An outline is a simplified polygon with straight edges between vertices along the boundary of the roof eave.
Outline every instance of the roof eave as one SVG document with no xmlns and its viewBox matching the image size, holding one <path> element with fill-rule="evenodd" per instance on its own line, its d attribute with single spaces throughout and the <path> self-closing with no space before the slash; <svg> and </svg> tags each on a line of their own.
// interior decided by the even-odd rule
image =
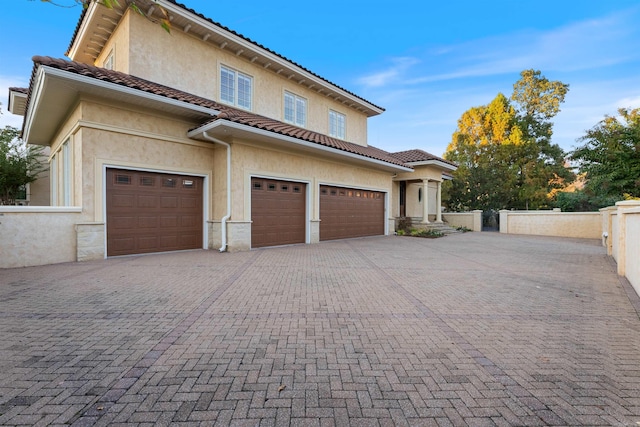
<svg viewBox="0 0 640 427">
<path fill-rule="evenodd" d="M 222 119 L 218 119 L 190 131 L 187 136 L 193 139 L 206 140 L 203 136 L 203 132 L 212 133 L 223 139 L 227 139 L 235 133 L 245 133 L 267 139 L 277 144 L 293 145 L 303 150 L 308 151 L 320 152 L 330 157 L 337 157 L 343 160 L 346 158 L 359 163 L 363 163 L 370 167 L 383 170 L 391 173 L 406 172 L 413 172 L 412 168 L 398 165 L 381 160 L 327 146 L 262 129 Z"/>
<path fill-rule="evenodd" d="M 123 102 L 132 102 L 163 110 L 171 109 L 172 112 L 184 114 L 201 120 L 219 114 L 218 110 L 197 105 L 105 81 L 43 65 L 37 65 L 26 108 L 23 132 L 23 138 L 27 143 L 41 145 L 49 145 L 59 126 L 59 122 L 63 120 L 68 111 L 76 101 L 79 94 L 85 92 L 101 95 Z M 48 83 L 57 78 L 65 83 L 63 90 L 58 86 L 49 87 Z M 36 116 L 45 108 L 51 105 L 55 107 L 47 109 L 47 114 L 41 119 L 36 120 Z M 66 96 L 62 100 L 59 94 L 50 94 L 57 89 L 63 91 Z M 35 136 L 33 131 L 36 125 L 40 125 Z"/>
<path fill-rule="evenodd" d="M 422 166 L 435 165 L 447 170 L 453 171 L 457 170 L 457 166 L 438 160 L 434 159 L 432 160 L 421 161 L 413 162 L 406 162 L 407 165 L 414 166 Z"/>
<path fill-rule="evenodd" d="M 7 109 L 10 113 L 21 116 L 25 115 L 26 106 L 27 98 L 27 94 L 23 92 L 14 90 L 13 91 L 10 87 L 9 92 L 8 106 Z"/>
</svg>

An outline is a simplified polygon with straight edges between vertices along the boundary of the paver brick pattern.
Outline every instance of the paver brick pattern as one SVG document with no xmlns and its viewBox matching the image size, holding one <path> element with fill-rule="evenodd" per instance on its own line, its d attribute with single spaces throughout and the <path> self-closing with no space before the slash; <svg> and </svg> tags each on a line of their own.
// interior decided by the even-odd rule
<svg viewBox="0 0 640 427">
<path fill-rule="evenodd" d="M 539 425 L 640 426 L 640 324 L 638 299 L 597 241 L 502 235 L 494 233 L 466 233 L 439 239 L 400 237 L 366 238 L 234 253 L 199 251 L 116 258 L 101 261 L 4 270 L 0 271 L 0 425 L 345 426 L 535 426 Z"/>
</svg>

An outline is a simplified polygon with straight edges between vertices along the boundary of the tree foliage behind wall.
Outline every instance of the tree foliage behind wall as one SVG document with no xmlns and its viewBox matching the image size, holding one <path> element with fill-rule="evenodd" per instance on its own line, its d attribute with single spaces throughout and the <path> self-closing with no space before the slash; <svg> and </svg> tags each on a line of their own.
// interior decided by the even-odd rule
<svg viewBox="0 0 640 427">
<path fill-rule="evenodd" d="M 41 172 L 45 169 L 45 161 L 43 154 L 43 147 L 38 147 L 34 146 L 28 147 L 19 138 L 19 129 L 7 126 L 0 130 L 0 205 L 11 205 L 15 204 L 16 199 L 25 185 L 36 180 Z"/>
<path fill-rule="evenodd" d="M 453 173 L 454 180 L 447 184 L 448 207 L 453 210 L 495 210 L 508 208 L 525 209 L 534 209 L 548 206 L 551 201 L 550 193 L 555 188 L 561 188 L 573 179 L 573 173 L 565 167 L 565 154 L 559 146 L 551 143 L 552 129 L 552 118 L 560 111 L 559 107 L 568 91 L 568 85 L 550 81 L 541 75 L 539 71 L 526 70 L 521 73 L 521 79 L 514 84 L 514 90 L 510 100 L 500 93 L 487 105 L 471 108 L 462 115 L 444 157 L 459 164 L 458 170 Z"/>
<path fill-rule="evenodd" d="M 586 174 L 586 180 L 585 192 L 589 195 L 620 200 L 640 197 L 640 108 L 634 109 L 619 109 L 617 117 L 607 116 L 583 136 L 580 140 L 583 144 L 572 153 L 572 159 L 579 162 L 580 171 Z"/>
</svg>

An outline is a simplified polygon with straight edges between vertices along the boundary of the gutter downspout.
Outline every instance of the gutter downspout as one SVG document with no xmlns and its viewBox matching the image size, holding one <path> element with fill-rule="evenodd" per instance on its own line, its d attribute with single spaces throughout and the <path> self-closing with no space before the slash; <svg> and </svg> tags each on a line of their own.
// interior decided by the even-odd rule
<svg viewBox="0 0 640 427">
<path fill-rule="evenodd" d="M 227 206 L 226 215 L 222 218 L 221 223 L 222 245 L 219 249 L 220 253 L 226 251 L 227 247 L 227 238 L 226 221 L 230 218 L 231 214 L 231 149 L 230 144 L 208 135 L 205 130 L 202 135 L 203 135 L 204 139 L 208 140 L 212 142 L 220 144 L 226 147 L 227 157 Z"/>
</svg>

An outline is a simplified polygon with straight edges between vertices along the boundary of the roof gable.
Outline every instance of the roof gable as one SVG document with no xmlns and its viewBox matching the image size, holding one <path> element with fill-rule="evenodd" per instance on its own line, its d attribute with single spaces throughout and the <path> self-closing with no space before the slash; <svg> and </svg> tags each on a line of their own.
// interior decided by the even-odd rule
<svg viewBox="0 0 640 427">
<path fill-rule="evenodd" d="M 407 164 L 417 164 L 431 162 L 437 162 L 456 167 L 459 166 L 454 162 L 450 161 L 434 155 L 425 151 L 418 149 L 410 149 L 412 150 L 400 151 L 402 152 L 389 153 L 393 156 Z"/>
<path fill-rule="evenodd" d="M 174 30 L 182 30 L 218 46 L 263 67 L 338 101 L 349 107 L 362 112 L 369 117 L 383 113 L 384 109 L 317 74 L 288 58 L 221 24 L 174 0 L 139 0 L 138 5 L 150 18 L 159 13 L 156 6 L 160 6 L 168 13 Z M 87 8 L 83 9 L 68 49 L 68 54 L 81 62 L 93 63 L 111 34 L 126 11 L 121 8 L 108 9 L 94 1 Z M 84 44 L 91 45 L 90 48 L 80 51 Z M 97 8 L 102 8 L 98 14 Z M 93 20 L 100 22 L 92 24 Z M 95 32 L 96 37 L 91 36 Z"/>
</svg>

